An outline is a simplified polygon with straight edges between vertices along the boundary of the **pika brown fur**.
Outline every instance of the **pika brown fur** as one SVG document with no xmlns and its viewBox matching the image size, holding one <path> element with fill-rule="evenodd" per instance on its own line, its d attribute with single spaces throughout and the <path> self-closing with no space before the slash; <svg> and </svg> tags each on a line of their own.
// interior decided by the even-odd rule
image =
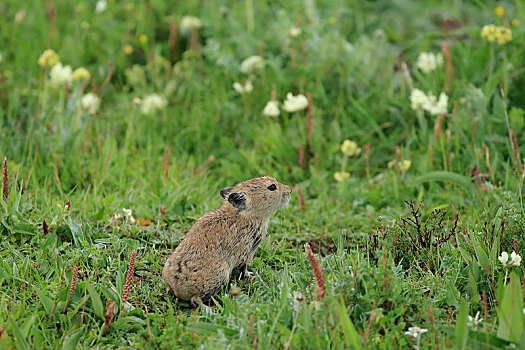
<svg viewBox="0 0 525 350">
<path fill-rule="evenodd" d="M 223 188 L 219 193 L 224 199 L 221 207 L 206 213 L 197 220 L 185 237 L 166 262 L 162 274 L 162 278 L 167 287 L 174 293 L 177 298 L 201 305 L 212 296 L 218 293 L 228 284 L 232 271 L 236 268 L 240 268 L 242 277 L 247 274 L 247 266 L 252 263 L 258 246 L 267 234 L 269 219 L 274 212 L 289 203 L 292 191 L 290 187 L 278 182 L 274 177 L 264 176 L 241 182 L 233 187 Z"/>
</svg>

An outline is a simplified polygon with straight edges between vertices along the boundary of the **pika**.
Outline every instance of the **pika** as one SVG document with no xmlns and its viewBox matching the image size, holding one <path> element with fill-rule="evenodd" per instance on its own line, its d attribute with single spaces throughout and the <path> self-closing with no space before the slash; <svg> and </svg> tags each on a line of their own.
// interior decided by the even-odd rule
<svg viewBox="0 0 525 350">
<path fill-rule="evenodd" d="M 190 229 L 185 237 L 165 263 L 162 273 L 162 278 L 168 289 L 172 291 L 176 297 L 182 300 L 189 301 L 194 305 L 204 305 L 202 301 L 207 301 L 222 290 L 228 284 L 232 271 L 236 268 L 240 268 L 242 278 L 248 275 L 247 266 L 252 263 L 258 246 L 267 234 L 269 219 L 277 210 L 289 204 L 292 188 L 279 182 L 274 177 L 264 176 L 238 183 L 233 187 L 221 188 L 220 193 L 224 200 L 221 207 L 206 213 L 199 218 Z"/>
</svg>

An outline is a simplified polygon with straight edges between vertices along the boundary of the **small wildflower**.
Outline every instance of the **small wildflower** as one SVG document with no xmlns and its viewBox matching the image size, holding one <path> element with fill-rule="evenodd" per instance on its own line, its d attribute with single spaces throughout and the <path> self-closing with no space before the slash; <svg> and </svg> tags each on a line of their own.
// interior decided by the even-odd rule
<svg viewBox="0 0 525 350">
<path fill-rule="evenodd" d="M 356 152 L 357 148 L 357 144 L 353 141 L 349 140 L 345 140 L 341 146 L 341 151 L 345 154 L 349 156 L 353 156 Z"/>
<path fill-rule="evenodd" d="M 337 18 L 332 16 L 328 19 L 329 24 L 333 25 L 337 22 Z"/>
<path fill-rule="evenodd" d="M 127 55 L 131 55 L 133 52 L 133 47 L 131 45 L 127 44 L 128 45 L 125 45 L 123 49 L 125 54 Z"/>
<path fill-rule="evenodd" d="M 254 55 L 247 58 L 241 62 L 240 66 L 240 70 L 242 73 L 249 74 L 253 73 L 264 68 L 265 64 L 263 57 L 256 55 Z"/>
<path fill-rule="evenodd" d="M 521 257 L 521 256 L 514 251 L 514 252 L 511 253 L 511 259 L 510 264 L 513 266 L 520 266 L 522 258 Z"/>
<path fill-rule="evenodd" d="M 512 40 L 512 33 L 511 29 L 501 26 L 497 26 L 490 24 L 483 27 L 481 32 L 481 36 L 485 38 L 490 42 L 496 41 L 502 45 Z"/>
<path fill-rule="evenodd" d="M 235 296 L 236 296 L 240 293 L 240 289 L 236 286 L 232 286 L 229 290 L 230 295 Z"/>
<path fill-rule="evenodd" d="M 288 32 L 288 33 L 290 37 L 295 38 L 299 36 L 302 32 L 301 28 L 299 26 L 295 25 L 293 27 L 292 26 Z"/>
<path fill-rule="evenodd" d="M 130 209 L 123 208 L 122 210 L 123 214 L 124 217 L 132 224 L 136 222 L 136 220 L 133 216 L 132 214 L 132 210 Z"/>
<path fill-rule="evenodd" d="M 72 78 L 75 80 L 85 80 L 90 78 L 90 72 L 85 68 L 84 67 L 80 67 L 80 68 L 75 69 L 72 74 Z"/>
<path fill-rule="evenodd" d="M 100 13 L 106 10 L 108 5 L 107 1 L 105 0 L 99 0 L 96 4 L 95 11 L 96 13 Z"/>
<path fill-rule="evenodd" d="M 181 34 L 185 36 L 190 36 L 191 32 L 200 30 L 202 27 L 202 23 L 200 19 L 194 16 L 186 15 L 181 20 L 180 26 Z"/>
<path fill-rule="evenodd" d="M 411 92 L 410 100 L 411 102 L 411 108 L 416 111 L 417 110 L 421 109 L 423 105 L 425 105 L 428 101 L 426 94 L 422 91 L 416 88 L 414 88 Z"/>
<path fill-rule="evenodd" d="M 502 8 L 504 7 L 499 6 L 495 8 L 495 12 L 496 16 L 500 17 L 498 18 L 503 18 L 505 13 L 504 9 Z"/>
<path fill-rule="evenodd" d="M 253 86 L 251 80 L 248 80 L 245 84 L 244 86 L 236 81 L 233 85 L 234 90 L 236 91 L 240 94 L 251 93 L 253 90 Z"/>
<path fill-rule="evenodd" d="M 59 59 L 58 55 L 55 51 L 51 49 L 46 49 L 40 56 L 38 60 L 38 64 L 43 67 L 45 66 L 47 67 L 51 67 L 58 63 Z"/>
<path fill-rule="evenodd" d="M 162 97 L 156 94 L 152 94 L 147 96 L 142 100 L 141 108 L 141 112 L 144 114 L 151 114 L 158 110 L 163 109 L 166 105 L 167 104 L 166 100 Z"/>
<path fill-rule="evenodd" d="M 520 22 L 518 19 L 513 19 L 511 23 L 512 23 L 512 25 L 516 27 L 519 26 Z"/>
<path fill-rule="evenodd" d="M 478 311 L 475 316 L 475 317 L 468 315 L 468 325 L 471 327 L 476 327 L 476 329 L 483 320 L 483 318 L 479 318 L 480 312 Z"/>
<path fill-rule="evenodd" d="M 335 172 L 334 175 L 334 179 L 339 182 L 343 181 L 347 178 L 349 178 L 350 174 L 347 172 L 344 171 L 340 172 Z"/>
<path fill-rule="evenodd" d="M 308 106 L 308 100 L 304 95 L 300 94 L 299 94 L 295 96 L 291 93 L 286 94 L 286 100 L 284 101 L 283 108 L 286 111 L 290 113 L 306 109 Z"/>
<path fill-rule="evenodd" d="M 86 94 L 82 97 L 81 102 L 82 107 L 86 110 L 88 110 L 89 113 L 94 114 L 96 113 L 99 107 L 100 103 L 100 98 L 96 95 L 95 94 L 90 92 Z"/>
<path fill-rule="evenodd" d="M 15 16 L 15 24 L 19 25 L 24 19 L 26 16 L 26 11 L 27 10 L 23 9 L 19 11 L 18 11 Z"/>
<path fill-rule="evenodd" d="M 441 53 L 435 54 L 431 52 L 422 52 L 418 57 L 416 64 L 417 68 L 424 72 L 424 73 L 428 73 L 434 70 L 443 64 L 443 57 Z"/>
<path fill-rule="evenodd" d="M 508 258 L 508 254 L 507 252 L 503 252 L 502 251 L 501 256 L 498 257 L 498 259 L 502 264 L 505 268 L 507 266 Z"/>
<path fill-rule="evenodd" d="M 139 42 L 143 45 L 147 44 L 148 40 L 148 38 L 145 34 L 141 34 L 139 37 Z"/>
<path fill-rule="evenodd" d="M 51 85 L 58 86 L 63 85 L 66 83 L 71 84 L 73 78 L 72 73 L 72 69 L 70 65 L 63 66 L 61 62 L 57 62 L 52 68 L 50 72 L 50 81 Z"/>
<path fill-rule="evenodd" d="M 271 117 L 277 117 L 280 115 L 280 111 L 278 105 L 278 101 L 270 100 L 266 105 L 263 110 L 262 113 L 264 116 Z"/>
<path fill-rule="evenodd" d="M 398 163 L 398 167 L 400 171 L 405 172 L 410 168 L 411 164 L 411 160 L 404 160 Z"/>
<path fill-rule="evenodd" d="M 407 328 L 409 329 L 404 333 L 414 338 L 416 341 L 415 349 L 419 349 L 420 339 L 421 334 L 422 334 L 428 331 L 428 329 L 426 329 L 416 326 L 415 326 Z"/>
<path fill-rule="evenodd" d="M 134 97 L 132 101 L 133 104 L 135 105 L 139 105 L 143 102 L 142 101 L 139 97 Z"/>
</svg>

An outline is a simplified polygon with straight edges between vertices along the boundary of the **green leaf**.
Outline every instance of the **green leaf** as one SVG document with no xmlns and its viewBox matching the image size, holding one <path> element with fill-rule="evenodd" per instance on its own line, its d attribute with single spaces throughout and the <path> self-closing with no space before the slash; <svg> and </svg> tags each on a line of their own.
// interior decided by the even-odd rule
<svg viewBox="0 0 525 350">
<path fill-rule="evenodd" d="M 84 333 L 85 328 L 84 326 L 79 329 L 73 332 L 66 335 L 62 345 L 62 349 L 65 350 L 72 350 L 76 349 L 79 341 Z"/>
<path fill-rule="evenodd" d="M 51 315 L 55 307 L 55 305 L 52 299 L 45 294 L 44 292 L 39 289 L 35 287 L 33 287 L 33 289 L 39 298 L 42 303 L 47 314 L 47 315 Z"/>
<path fill-rule="evenodd" d="M 460 298 L 460 294 L 458 290 L 454 284 L 450 281 L 448 281 L 446 287 L 446 296 L 447 304 L 450 306 L 456 306 L 459 302 Z"/>
<path fill-rule="evenodd" d="M 511 274 L 509 283 L 504 287 L 503 298 L 499 302 L 500 306 L 497 309 L 499 326 L 498 329 L 497 334 L 500 338 L 514 342 L 519 343 L 524 330 L 523 299 L 523 289 L 516 273 L 512 272 Z"/>
<path fill-rule="evenodd" d="M 105 319 L 103 305 L 100 297 L 93 287 L 88 281 L 86 285 L 86 286 L 89 293 L 91 297 L 93 308 L 96 314 L 97 315 L 103 320 Z"/>
<path fill-rule="evenodd" d="M 498 350 L 504 348 L 510 343 L 494 335 L 487 332 L 481 331 L 477 331 L 469 330 L 469 336 L 467 342 L 468 348 L 477 349 Z M 451 326 L 440 326 L 442 331 L 450 336 L 455 336 L 456 329 Z"/>
<path fill-rule="evenodd" d="M 472 237 L 472 240 L 478 261 L 481 267 L 485 269 L 487 265 L 491 265 L 487 254 L 481 245 L 480 240 L 476 237 Z"/>
<path fill-rule="evenodd" d="M 13 317 L 9 316 L 9 326 L 10 332 L 13 336 L 15 341 L 16 349 L 20 350 L 20 349 L 24 350 L 25 349 L 30 349 L 30 348 L 29 344 L 18 325 L 16 323 L 12 318 Z"/>
<path fill-rule="evenodd" d="M 343 333 L 345 338 L 345 342 L 348 348 L 360 349 L 362 348 L 362 344 L 358 334 L 348 315 L 347 310 L 343 302 L 340 302 L 337 311 Z"/>
<path fill-rule="evenodd" d="M 469 331 L 467 321 L 469 308 L 467 303 L 465 300 L 461 300 L 461 303 L 458 315 L 456 320 L 455 341 L 455 350 L 462 350 L 466 349 L 467 342 L 468 338 L 468 333 Z"/>
<path fill-rule="evenodd" d="M 420 176 L 414 179 L 411 184 L 416 184 L 424 182 L 438 181 L 449 182 L 454 184 L 461 188 L 467 192 L 471 195 L 475 193 L 475 187 L 469 178 L 459 174 L 451 172 L 443 171 L 433 171 Z"/>
<path fill-rule="evenodd" d="M 222 330 L 226 336 L 231 337 L 237 335 L 238 331 L 227 327 L 211 323 L 203 322 L 191 322 L 187 324 L 187 329 L 200 335 L 212 335 L 216 334 L 218 330 Z"/>
</svg>

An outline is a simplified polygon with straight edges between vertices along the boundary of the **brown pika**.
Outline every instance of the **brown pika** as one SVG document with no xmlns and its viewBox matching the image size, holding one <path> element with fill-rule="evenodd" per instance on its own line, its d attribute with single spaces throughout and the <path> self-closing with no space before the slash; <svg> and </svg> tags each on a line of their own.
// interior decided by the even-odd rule
<svg viewBox="0 0 525 350">
<path fill-rule="evenodd" d="M 190 229 L 185 237 L 166 262 L 161 275 L 164 282 L 177 298 L 188 301 L 195 305 L 201 305 L 211 297 L 218 293 L 228 284 L 232 271 L 236 268 L 240 268 L 242 277 L 248 275 L 247 266 L 252 263 L 258 246 L 267 234 L 269 219 L 274 212 L 289 203 L 292 191 L 290 187 L 279 182 L 274 177 L 264 176 L 243 181 L 233 187 L 223 188 L 219 193 L 224 199 L 221 207 L 206 213 L 198 219 Z"/>
</svg>

